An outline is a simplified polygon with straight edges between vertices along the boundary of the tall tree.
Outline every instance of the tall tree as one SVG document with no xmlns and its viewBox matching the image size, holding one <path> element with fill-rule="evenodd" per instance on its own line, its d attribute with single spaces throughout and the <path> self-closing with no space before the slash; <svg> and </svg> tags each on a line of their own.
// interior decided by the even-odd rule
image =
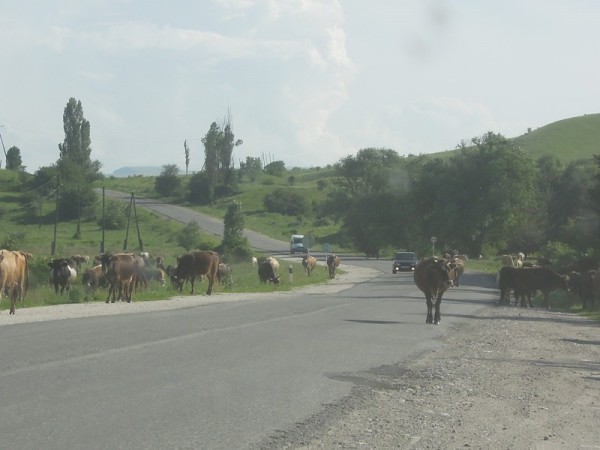
<svg viewBox="0 0 600 450">
<path fill-rule="evenodd" d="M 100 170 L 101 165 L 99 161 L 91 161 L 91 152 L 90 123 L 84 117 L 81 101 L 70 98 L 64 110 L 63 117 L 63 125 L 65 136 L 63 143 L 58 145 L 59 149 L 59 158 L 56 164 L 60 178 L 61 186 L 61 195 L 59 201 L 59 216 L 64 219 L 70 219 L 78 217 L 87 210 L 91 210 L 96 200 L 96 196 L 91 186 L 92 182 L 102 177 Z"/>
<path fill-rule="evenodd" d="M 248 239 L 244 236 L 245 220 L 241 203 L 233 200 L 228 206 L 224 219 L 224 231 L 221 250 L 226 259 L 231 260 L 246 260 L 251 254 Z"/>
<path fill-rule="evenodd" d="M 225 193 L 230 193 L 233 191 L 235 182 L 233 162 L 232 156 L 234 147 L 241 145 L 243 140 L 236 140 L 231 127 L 230 118 L 228 118 L 222 128 L 215 122 L 212 123 L 206 135 L 202 140 L 205 148 L 205 158 L 204 169 L 211 185 L 212 195 L 211 202 L 214 198 L 214 193 L 218 190 Z"/>
<path fill-rule="evenodd" d="M 187 140 L 185 140 L 184 142 L 185 160 L 186 172 L 186 176 L 187 178 L 190 159 L 190 150 L 187 144 Z"/>
<path fill-rule="evenodd" d="M 22 164 L 22 160 L 19 147 L 13 146 L 7 151 L 6 156 L 6 169 L 16 171 L 23 169 Z"/>
</svg>

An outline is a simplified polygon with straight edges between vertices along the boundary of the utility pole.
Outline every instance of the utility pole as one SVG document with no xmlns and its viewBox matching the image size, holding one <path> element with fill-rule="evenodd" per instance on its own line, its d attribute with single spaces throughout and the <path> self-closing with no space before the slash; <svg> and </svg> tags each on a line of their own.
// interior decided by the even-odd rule
<svg viewBox="0 0 600 450">
<path fill-rule="evenodd" d="M 58 216 L 59 200 L 60 175 L 57 175 L 56 199 L 55 213 L 55 217 L 54 232 L 53 241 L 51 247 L 51 255 L 54 256 L 56 251 L 57 231 Z"/>
</svg>

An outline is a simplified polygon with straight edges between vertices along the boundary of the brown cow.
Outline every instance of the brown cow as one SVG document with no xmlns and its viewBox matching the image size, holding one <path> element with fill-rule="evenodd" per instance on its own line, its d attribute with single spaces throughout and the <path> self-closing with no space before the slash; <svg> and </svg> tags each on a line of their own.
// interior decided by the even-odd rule
<svg viewBox="0 0 600 450">
<path fill-rule="evenodd" d="M 310 276 L 312 272 L 315 268 L 317 264 L 317 259 L 313 256 L 308 255 L 304 255 L 303 259 L 302 260 L 302 264 L 304 268 L 307 275 Z"/>
<path fill-rule="evenodd" d="M 455 257 L 451 260 L 450 265 L 454 272 L 453 281 L 453 285 L 457 287 L 459 287 L 459 279 L 462 275 L 464 272 L 464 264 L 463 260 L 457 257 Z"/>
<path fill-rule="evenodd" d="M 15 314 L 15 302 L 18 300 L 23 300 L 27 290 L 28 276 L 28 260 L 33 256 L 29 253 L 18 251 L 3 250 L 0 250 L 0 300 L 6 292 L 10 301 L 10 314 Z"/>
<path fill-rule="evenodd" d="M 109 285 L 108 295 L 105 303 L 109 303 L 112 295 L 112 302 L 122 298 L 128 302 L 132 302 L 132 296 L 135 280 L 135 275 L 139 272 L 138 261 L 132 253 L 118 253 L 116 254 L 108 254 L 102 255 L 102 267 Z"/>
<path fill-rule="evenodd" d="M 82 284 L 88 288 L 90 288 L 95 291 L 98 287 L 102 286 L 106 286 L 107 282 L 104 272 L 102 268 L 102 264 L 99 264 L 85 271 L 82 276 Z"/>
<path fill-rule="evenodd" d="M 331 279 L 335 278 L 336 273 L 336 269 L 339 267 L 341 260 L 339 256 L 330 254 L 327 258 L 327 264 L 328 268 L 329 276 Z"/>
<path fill-rule="evenodd" d="M 441 318 L 440 307 L 443 294 L 452 284 L 453 271 L 449 263 L 446 259 L 434 257 L 430 257 L 421 260 L 415 268 L 414 275 L 414 281 L 418 288 L 425 294 L 427 307 L 427 311 L 426 324 L 439 324 Z M 433 314 L 434 300 L 435 297 L 435 315 Z"/>
<path fill-rule="evenodd" d="M 550 269 L 543 267 L 526 267 L 518 268 L 514 273 L 515 295 L 521 298 L 521 305 L 525 307 L 525 297 L 527 297 L 529 307 L 532 307 L 532 295 L 536 290 L 540 290 L 543 294 L 545 307 L 550 310 L 548 299 L 550 292 L 557 289 L 569 290 L 569 281 L 567 275 L 560 275 Z"/>
<path fill-rule="evenodd" d="M 220 255 L 212 251 L 199 251 L 185 254 L 177 259 L 177 265 L 171 278 L 172 282 L 181 292 L 185 281 L 189 279 L 191 283 L 191 294 L 195 294 L 195 281 L 199 276 L 206 275 L 208 279 L 208 287 L 206 295 L 211 295 L 220 262 Z"/>
</svg>

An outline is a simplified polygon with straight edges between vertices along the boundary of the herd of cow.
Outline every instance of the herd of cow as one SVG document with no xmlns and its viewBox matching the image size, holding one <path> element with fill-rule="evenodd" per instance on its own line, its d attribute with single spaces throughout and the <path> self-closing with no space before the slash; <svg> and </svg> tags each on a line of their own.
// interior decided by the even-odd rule
<svg viewBox="0 0 600 450">
<path fill-rule="evenodd" d="M 230 265 L 222 263 L 219 253 L 211 251 L 198 251 L 178 256 L 176 266 L 165 267 L 162 257 L 152 258 L 145 252 L 138 255 L 131 253 L 109 253 L 100 255 L 95 258 L 93 267 L 82 271 L 81 281 L 86 288 L 94 290 L 105 286 L 108 290 L 107 303 L 119 300 L 130 302 L 138 287 L 147 287 L 148 281 L 154 280 L 164 285 L 167 279 L 181 292 L 187 280 L 191 285 L 191 294 L 195 294 L 195 284 L 197 280 L 207 278 L 208 284 L 207 295 L 211 295 L 215 280 L 222 284 L 231 278 L 232 270 Z M 23 300 L 27 291 L 28 277 L 28 262 L 32 257 L 31 253 L 1 249 L 0 254 L 0 301 L 4 295 L 10 300 L 10 314 L 14 314 L 16 301 Z M 75 255 L 67 258 L 55 258 L 47 263 L 50 270 L 49 278 L 57 295 L 67 292 L 81 270 L 82 264 L 90 262 L 88 256 Z M 251 263 L 258 266 L 258 275 L 261 282 L 279 284 L 279 262 L 273 256 L 258 260 L 253 256 Z M 331 278 L 335 277 L 336 270 L 340 263 L 340 257 L 330 254 L 327 259 L 328 270 Z M 310 275 L 316 266 L 316 257 L 306 255 L 302 262 L 307 275 Z"/>
<path fill-rule="evenodd" d="M 524 253 L 520 253 L 514 256 L 506 254 L 499 258 L 502 265 L 498 274 L 498 285 L 500 292 L 499 305 L 511 305 L 511 295 L 515 300 L 515 306 L 526 306 L 533 307 L 532 298 L 538 290 L 542 293 L 545 308 L 549 308 L 549 296 L 552 291 L 559 289 L 571 292 L 572 295 L 578 296 L 584 309 L 588 307 L 594 308 L 596 299 L 600 300 L 600 268 L 585 267 L 584 271 L 569 270 L 564 274 L 559 274 L 547 266 L 547 261 L 539 259 L 537 264 L 526 262 Z M 440 307 L 443 294 L 450 287 L 459 285 L 458 280 L 464 269 L 464 262 L 455 257 L 447 258 L 432 257 L 423 259 L 417 264 L 414 273 L 414 281 L 418 288 L 425 294 L 427 306 L 426 324 L 439 324 L 441 318 Z"/>
</svg>

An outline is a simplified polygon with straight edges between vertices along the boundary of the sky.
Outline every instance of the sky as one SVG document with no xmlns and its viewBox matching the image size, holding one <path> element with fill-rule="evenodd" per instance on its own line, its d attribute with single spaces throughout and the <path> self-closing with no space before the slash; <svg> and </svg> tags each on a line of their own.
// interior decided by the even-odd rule
<svg viewBox="0 0 600 450">
<path fill-rule="evenodd" d="M 236 138 L 244 141 L 234 152 L 235 167 L 249 156 L 267 161 L 284 161 L 286 168 L 327 166 L 364 148 L 389 148 L 401 155 L 416 155 L 449 150 L 489 131 L 512 137 L 562 119 L 600 112 L 600 59 L 596 53 L 600 38 L 600 2 L 593 0 L 167 0 L 58 0 L 50 4 L 37 0 L 0 0 L 0 133 L 6 149 L 16 146 L 29 173 L 58 160 L 58 144 L 64 142 L 63 112 L 71 96 L 82 103 L 84 116 L 91 124 L 91 158 L 100 161 L 105 175 L 125 166 L 161 166 L 174 163 L 185 171 L 184 140 L 190 148 L 190 172 L 201 170 L 204 160 L 203 138 L 214 121 L 221 126 L 229 119 Z"/>
</svg>

